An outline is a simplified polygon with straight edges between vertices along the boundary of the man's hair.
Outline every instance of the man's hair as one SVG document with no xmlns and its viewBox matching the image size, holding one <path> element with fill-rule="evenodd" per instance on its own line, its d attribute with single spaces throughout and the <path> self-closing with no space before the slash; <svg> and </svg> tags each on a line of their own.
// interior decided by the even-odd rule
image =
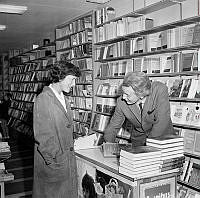
<svg viewBox="0 0 200 198">
<path fill-rule="evenodd" d="M 137 95 L 143 95 L 146 91 L 150 90 L 151 86 L 151 82 L 149 78 L 145 73 L 141 72 L 128 72 L 124 78 L 122 85 L 122 86 L 129 87 L 131 86 Z"/>
<path fill-rule="evenodd" d="M 71 75 L 78 77 L 82 76 L 81 75 L 81 73 L 80 68 L 69 62 L 65 61 L 59 61 L 55 63 L 51 69 L 50 74 L 50 79 L 51 79 L 50 81 L 54 83 L 59 82 L 59 81 L 64 79 L 66 76 Z"/>
</svg>

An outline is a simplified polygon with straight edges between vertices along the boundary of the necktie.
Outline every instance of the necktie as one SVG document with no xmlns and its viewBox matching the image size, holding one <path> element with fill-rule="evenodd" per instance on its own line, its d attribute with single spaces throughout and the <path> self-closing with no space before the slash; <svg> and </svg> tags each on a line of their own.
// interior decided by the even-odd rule
<svg viewBox="0 0 200 198">
<path fill-rule="evenodd" d="M 142 104 L 140 101 L 139 106 L 141 113 L 143 109 Z"/>
</svg>

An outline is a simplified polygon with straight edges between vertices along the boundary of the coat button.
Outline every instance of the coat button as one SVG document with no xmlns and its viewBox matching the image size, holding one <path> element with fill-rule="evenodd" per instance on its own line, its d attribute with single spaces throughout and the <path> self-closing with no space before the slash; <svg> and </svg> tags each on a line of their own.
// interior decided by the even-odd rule
<svg viewBox="0 0 200 198">
<path fill-rule="evenodd" d="M 70 147 L 70 151 L 73 151 L 74 150 L 73 147 Z"/>
</svg>

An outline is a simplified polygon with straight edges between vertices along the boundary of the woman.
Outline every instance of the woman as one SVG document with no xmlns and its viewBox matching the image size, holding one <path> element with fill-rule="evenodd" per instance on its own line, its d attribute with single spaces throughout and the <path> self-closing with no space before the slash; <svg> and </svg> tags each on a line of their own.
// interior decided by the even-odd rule
<svg viewBox="0 0 200 198">
<path fill-rule="evenodd" d="M 122 96 L 118 97 L 117 104 L 114 114 L 109 124 L 104 133 L 104 140 L 108 142 L 114 142 L 117 133 L 121 127 L 126 118 L 133 124 L 133 130 L 131 133 L 131 139 L 133 146 L 146 145 L 146 137 L 157 137 L 171 134 L 175 134 L 172 124 L 170 113 L 170 106 L 168 94 L 168 90 L 166 85 L 162 83 L 157 81 L 151 82 L 146 74 L 142 72 L 129 72 L 125 77 L 122 84 Z"/>
<path fill-rule="evenodd" d="M 34 135 L 36 143 L 35 145 L 34 164 L 34 173 L 33 196 L 35 198 L 46 198 L 44 197 L 53 198 L 74 198 L 78 197 L 77 176 L 76 163 L 73 146 L 73 133 L 72 118 L 73 118 L 69 102 L 63 94 L 63 91 L 69 93 L 75 84 L 75 79 L 81 75 L 79 68 L 69 62 L 61 61 L 55 64 L 50 74 L 52 82 L 49 86 L 44 88 L 41 94 L 39 94 L 34 105 Z"/>
</svg>

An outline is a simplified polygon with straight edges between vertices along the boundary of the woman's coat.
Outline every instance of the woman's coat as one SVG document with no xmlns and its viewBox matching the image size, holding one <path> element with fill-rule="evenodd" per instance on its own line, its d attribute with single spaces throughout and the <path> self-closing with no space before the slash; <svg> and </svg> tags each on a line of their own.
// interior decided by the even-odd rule
<svg viewBox="0 0 200 198">
<path fill-rule="evenodd" d="M 49 87 L 44 87 L 43 92 L 38 96 L 34 105 L 34 135 L 36 142 L 35 146 L 34 161 L 34 175 L 33 194 L 33 198 L 78 198 L 77 181 L 77 172 L 75 156 L 73 146 L 73 131 L 72 118 L 73 118 L 68 101 L 65 98 L 67 113 L 64 108 L 53 92 Z"/>
</svg>

